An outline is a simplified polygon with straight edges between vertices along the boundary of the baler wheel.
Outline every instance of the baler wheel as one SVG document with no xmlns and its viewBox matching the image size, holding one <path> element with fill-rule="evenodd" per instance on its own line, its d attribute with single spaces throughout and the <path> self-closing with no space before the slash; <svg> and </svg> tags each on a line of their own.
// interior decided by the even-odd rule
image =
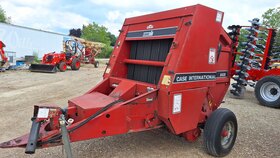
<svg viewBox="0 0 280 158">
<path fill-rule="evenodd" d="M 76 58 L 75 57 L 72 61 L 71 65 L 71 69 L 74 70 L 79 70 L 80 68 L 80 60 Z"/>
<path fill-rule="evenodd" d="M 257 99 L 262 105 L 275 108 L 280 108 L 280 76 L 266 76 L 257 82 L 255 89 L 255 95 Z"/>
<path fill-rule="evenodd" d="M 61 72 L 65 72 L 67 68 L 67 66 L 65 62 L 60 62 L 58 66 L 58 67 Z"/>
<path fill-rule="evenodd" d="M 219 108 L 213 112 L 207 120 L 204 129 L 204 143 L 206 150 L 210 155 L 217 156 L 225 156 L 230 153 L 231 150 L 234 145 L 237 134 L 237 127 L 238 129 L 236 117 L 234 113 L 228 109 L 224 108 Z"/>
<path fill-rule="evenodd" d="M 100 67 L 99 66 L 99 61 L 95 61 L 94 66 L 96 68 Z"/>
</svg>

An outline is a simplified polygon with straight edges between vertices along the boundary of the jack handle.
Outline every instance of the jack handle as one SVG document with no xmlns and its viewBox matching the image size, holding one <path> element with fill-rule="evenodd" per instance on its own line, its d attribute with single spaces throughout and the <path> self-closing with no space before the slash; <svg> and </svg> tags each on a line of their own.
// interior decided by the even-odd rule
<svg viewBox="0 0 280 158">
<path fill-rule="evenodd" d="M 29 137 L 28 142 L 26 146 L 26 148 L 25 153 L 28 154 L 34 154 L 37 147 L 37 143 L 39 135 L 40 125 L 41 125 L 41 121 L 39 122 L 37 122 L 35 117 L 32 117 L 32 126 L 31 128 Z"/>
</svg>

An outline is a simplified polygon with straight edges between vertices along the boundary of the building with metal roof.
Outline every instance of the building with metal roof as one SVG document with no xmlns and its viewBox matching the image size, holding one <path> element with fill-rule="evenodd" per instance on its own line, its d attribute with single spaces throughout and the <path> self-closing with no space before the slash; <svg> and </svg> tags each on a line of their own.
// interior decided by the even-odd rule
<svg viewBox="0 0 280 158">
<path fill-rule="evenodd" d="M 56 51 L 57 52 L 63 51 L 63 41 L 72 37 L 63 34 L 46 31 L 37 29 L 20 26 L 11 24 L 1 23 L 0 24 L 0 40 L 4 42 L 6 46 L 5 49 L 7 51 L 16 53 L 16 58 L 21 58 L 27 55 L 32 55 L 37 52 L 39 58 L 41 58 L 45 53 L 52 52 Z"/>
</svg>

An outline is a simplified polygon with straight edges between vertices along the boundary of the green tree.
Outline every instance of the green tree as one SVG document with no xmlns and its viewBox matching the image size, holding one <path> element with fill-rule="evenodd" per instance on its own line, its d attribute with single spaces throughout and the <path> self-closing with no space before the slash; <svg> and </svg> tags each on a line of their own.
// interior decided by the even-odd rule
<svg viewBox="0 0 280 158">
<path fill-rule="evenodd" d="M 242 47 L 241 43 L 244 42 L 248 41 L 246 40 L 248 39 L 244 36 L 248 35 L 248 31 L 247 31 L 243 29 L 241 29 L 240 32 L 240 34 L 238 38 L 239 42 L 239 44 L 237 50 L 240 52 L 242 48 Z"/>
<path fill-rule="evenodd" d="M 273 44 L 275 49 L 272 50 L 275 52 L 279 52 L 280 50 L 280 48 L 278 48 L 280 45 L 280 11 L 280 7 L 275 8 L 269 9 L 267 11 L 263 13 L 262 18 L 262 24 L 265 26 L 272 28 L 277 29 L 277 32 L 274 43 Z M 246 41 L 246 39 L 245 35 L 249 33 L 243 29 L 241 29 L 239 39 L 239 45 L 238 49 L 240 52 L 241 47 L 241 43 L 245 41 Z M 259 34 L 259 38 L 265 38 L 267 37 L 263 34 Z M 258 43 L 265 45 L 265 42 L 261 40 Z"/>
<path fill-rule="evenodd" d="M 280 29 L 280 7 L 276 7 L 278 8 L 269 9 L 262 15 L 263 21 L 262 23 L 267 26 L 270 27 L 277 29 Z"/>
<path fill-rule="evenodd" d="M 83 26 L 82 32 L 82 36 L 81 37 L 87 40 L 92 41 L 101 42 L 107 44 L 105 45 L 110 45 L 111 42 L 110 39 L 109 35 L 107 33 L 107 28 L 103 26 L 100 26 L 94 22 L 93 23 L 86 26 Z"/>
<path fill-rule="evenodd" d="M 111 42 L 110 45 L 113 46 L 115 45 L 117 38 L 115 35 L 110 32 L 107 32 Z"/>
<path fill-rule="evenodd" d="M 107 28 L 101 25 L 96 24 L 98 23 L 93 22 L 93 23 L 86 26 L 83 26 L 81 38 L 83 38 L 90 41 L 101 42 L 105 44 L 106 46 L 103 48 L 102 53 L 100 53 L 98 57 L 106 58 L 110 57 L 111 54 L 113 49 L 112 47 L 115 43 L 116 42 L 116 38 L 113 34 L 109 32 Z"/>
<path fill-rule="evenodd" d="M 5 10 L 0 6 L 0 22 L 6 23 L 10 23 L 10 17 L 7 17 L 6 14 Z"/>
<path fill-rule="evenodd" d="M 272 28 L 277 29 L 276 37 L 275 37 L 273 45 L 273 50 L 271 51 L 276 52 L 280 52 L 280 30 L 279 32 L 280 28 L 280 7 L 278 7 L 276 8 L 268 9 L 262 16 L 263 20 L 263 24 L 267 26 Z"/>
</svg>

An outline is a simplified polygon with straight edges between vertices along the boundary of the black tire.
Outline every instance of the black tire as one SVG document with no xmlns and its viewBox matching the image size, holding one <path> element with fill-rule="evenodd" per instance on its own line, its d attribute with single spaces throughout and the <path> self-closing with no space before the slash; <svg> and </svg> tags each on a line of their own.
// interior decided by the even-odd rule
<svg viewBox="0 0 280 158">
<path fill-rule="evenodd" d="M 268 107 L 279 108 L 280 106 L 280 76 L 267 76 L 265 77 L 264 77 L 260 80 L 257 83 L 255 87 L 255 95 L 260 104 Z"/>
<path fill-rule="evenodd" d="M 79 59 L 78 58 L 74 58 L 72 61 L 71 65 L 71 69 L 74 70 L 79 70 L 80 68 L 80 64 L 81 64 Z"/>
<path fill-rule="evenodd" d="M 64 62 L 60 62 L 58 66 L 58 68 L 61 72 L 65 72 L 66 70 L 65 65 L 67 67 L 66 63 Z"/>
<path fill-rule="evenodd" d="M 230 153 L 230 152 L 234 145 L 236 139 L 238 128 L 236 117 L 234 113 L 228 109 L 224 108 L 219 108 L 213 112 L 207 120 L 205 124 L 204 131 L 204 145 L 206 149 L 207 153 L 208 153 L 213 156 L 217 156 L 222 157 L 220 156 L 225 156 Z M 232 127 L 230 131 L 223 129 L 227 126 L 231 126 Z M 222 136 L 223 132 L 224 133 L 226 132 L 229 134 L 225 136 Z M 225 145 L 224 142 L 221 141 L 225 141 Z"/>
<path fill-rule="evenodd" d="M 94 66 L 96 68 L 100 67 L 99 66 L 99 61 L 95 61 Z"/>
</svg>

